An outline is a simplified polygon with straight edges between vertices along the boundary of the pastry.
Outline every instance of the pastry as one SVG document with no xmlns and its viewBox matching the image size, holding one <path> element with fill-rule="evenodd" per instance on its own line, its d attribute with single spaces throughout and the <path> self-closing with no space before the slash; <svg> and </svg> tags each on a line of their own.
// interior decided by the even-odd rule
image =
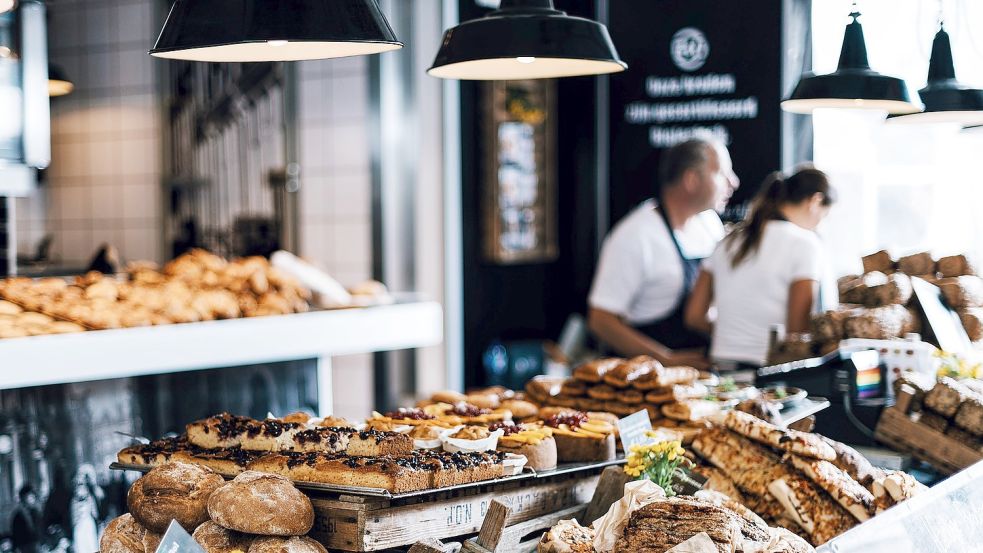
<svg viewBox="0 0 983 553">
<path fill-rule="evenodd" d="M 127 513 L 111 521 L 104 530 L 99 543 L 99 553 L 145 553 L 144 539 L 147 531 L 142 525 L 133 518 L 131 514 Z"/>
<path fill-rule="evenodd" d="M 498 395 L 494 393 L 473 393 L 466 396 L 465 403 L 473 405 L 481 409 L 488 409 L 492 410 L 496 409 L 500 406 L 501 401 Z M 462 402 L 454 402 L 456 404 Z"/>
<path fill-rule="evenodd" d="M 604 403 L 604 411 L 623 417 L 630 415 L 643 409 L 638 404 L 633 405 L 618 401 L 609 401 Z"/>
<path fill-rule="evenodd" d="M 306 424 L 313 418 L 310 414 L 303 412 L 294 412 L 278 419 L 286 423 L 291 423 Z"/>
<path fill-rule="evenodd" d="M 654 367 L 648 372 L 638 377 L 632 384 L 637 389 L 641 391 L 646 392 L 659 388 L 667 388 L 679 384 L 690 384 L 699 378 L 699 371 L 690 367 L 663 367 L 661 364 Z"/>
<path fill-rule="evenodd" d="M 318 422 L 318 426 L 343 428 L 348 427 L 353 427 L 352 423 L 344 418 L 332 416 L 327 416 L 322 419 Z"/>
<path fill-rule="evenodd" d="M 215 490 L 208 499 L 208 513 L 213 521 L 228 529 L 251 534 L 286 536 L 306 534 L 311 529 L 314 519 L 313 507 L 306 495 L 296 489 L 290 481 L 280 476 L 252 471 L 247 471 Z"/>
<path fill-rule="evenodd" d="M 705 385 L 698 383 L 694 383 L 686 385 L 675 385 L 664 388 L 660 388 L 652 389 L 644 395 L 645 402 L 655 405 L 703 398 L 707 396 L 709 392 Z"/>
<path fill-rule="evenodd" d="M 602 411 L 606 410 L 608 401 L 587 397 L 577 398 L 573 403 L 573 407 L 577 410 L 585 412 L 588 411 Z"/>
<path fill-rule="evenodd" d="M 616 390 L 612 387 L 605 384 L 601 384 L 588 388 L 587 393 L 590 398 L 605 401 L 613 401 L 617 396 Z"/>
<path fill-rule="evenodd" d="M 587 384 L 579 380 L 571 378 L 564 381 L 560 388 L 560 394 L 569 397 L 580 397 L 586 395 L 588 386 Z"/>
<path fill-rule="evenodd" d="M 434 402 L 441 403 L 453 404 L 464 401 L 467 401 L 467 396 L 461 393 L 449 390 L 434 393 L 431 398 Z"/>
<path fill-rule="evenodd" d="M 680 421 L 698 421 L 714 415 L 720 412 L 720 403 L 713 401 L 695 399 L 672 403 L 668 403 L 661 406 L 662 414 L 668 418 Z"/>
<path fill-rule="evenodd" d="M 645 400 L 645 395 L 640 391 L 632 389 L 629 389 L 620 391 L 619 396 L 620 402 L 631 405 L 637 405 L 643 403 Z"/>
<path fill-rule="evenodd" d="M 854 312 L 844 320 L 844 332 L 847 337 L 856 338 L 876 339 L 880 340 L 897 338 L 901 336 L 910 325 L 911 314 L 903 305 L 890 305 L 869 309 L 861 309 Z"/>
<path fill-rule="evenodd" d="M 513 399 L 508 399 L 502 401 L 501 408 L 507 410 L 512 413 L 513 420 L 524 420 L 532 418 L 535 418 L 538 412 L 538 407 L 534 404 L 525 400 Z"/>
<path fill-rule="evenodd" d="M 490 432 L 488 427 L 478 426 L 465 426 L 449 436 L 452 438 L 466 440 L 480 440 L 489 437 Z"/>
<path fill-rule="evenodd" d="M 540 408 L 538 415 L 539 420 L 545 420 L 555 415 L 577 412 L 577 409 L 558 406 L 547 406 Z"/>
<path fill-rule="evenodd" d="M 584 382 L 591 384 L 596 384 L 600 383 L 607 372 L 611 370 L 619 364 L 622 360 L 615 358 L 602 358 L 584 363 L 573 370 L 573 377 Z"/>
<path fill-rule="evenodd" d="M 827 495 L 811 481 L 797 476 L 789 476 L 771 482 L 768 487 L 771 495 L 785 507 L 786 515 L 793 519 L 809 536 L 811 543 L 818 546 L 856 526 L 858 522 L 848 511 Z"/>
<path fill-rule="evenodd" d="M 208 520 L 194 530 L 192 537 L 207 553 L 231 553 L 235 551 L 246 552 L 251 544 L 255 540 L 255 536 L 226 529 L 215 522 Z"/>
<path fill-rule="evenodd" d="M 550 404 L 554 406 L 572 409 L 577 409 L 582 408 L 580 402 L 589 398 L 581 397 L 572 397 L 562 394 L 555 396 L 550 400 Z"/>
<path fill-rule="evenodd" d="M 551 428 L 557 449 L 557 458 L 559 462 L 592 462 L 609 460 L 614 458 L 616 454 L 614 435 L 614 427 L 609 423 L 598 420 L 591 420 L 582 412 L 554 415 L 545 421 L 545 425 Z"/>
<path fill-rule="evenodd" d="M 561 377 L 537 376 L 527 382 L 524 389 L 531 399 L 536 402 L 542 404 L 547 403 L 550 398 L 559 394 L 561 385 L 565 379 Z"/>
<path fill-rule="evenodd" d="M 499 425 L 491 427 L 495 429 L 501 428 L 505 433 L 498 439 L 497 450 L 501 452 L 526 456 L 527 462 L 526 466 L 538 471 L 553 469 L 557 464 L 557 449 L 556 442 L 552 436 L 552 429 L 548 427 L 532 427 L 528 428 L 514 425 Z"/>
<path fill-rule="evenodd" d="M 619 389 L 627 388 L 636 380 L 643 377 L 651 372 L 662 366 L 657 360 L 648 356 L 638 356 L 631 359 L 623 361 L 605 374 L 603 378 L 604 383 Z"/>
<path fill-rule="evenodd" d="M 967 308 L 960 313 L 960 320 L 970 340 L 974 342 L 978 342 L 983 341 L 983 308 Z"/>
<path fill-rule="evenodd" d="M 185 530 L 191 532 L 208 518 L 207 503 L 213 492 L 224 484 L 224 480 L 220 475 L 209 469 L 202 466 L 179 462 L 172 462 L 154 468 L 134 483 L 127 495 L 127 505 L 131 514 L 143 527 L 152 532 L 164 533 L 172 520 L 176 520 Z"/>
</svg>

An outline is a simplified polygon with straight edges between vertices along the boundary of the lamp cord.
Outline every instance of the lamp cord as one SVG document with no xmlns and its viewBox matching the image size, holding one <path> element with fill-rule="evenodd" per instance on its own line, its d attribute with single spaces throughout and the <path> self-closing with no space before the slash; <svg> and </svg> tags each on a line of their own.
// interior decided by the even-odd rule
<svg viewBox="0 0 983 553">
<path fill-rule="evenodd" d="M 845 413 L 849 421 L 860 431 L 866 436 L 871 439 L 875 439 L 875 435 L 874 432 L 864 425 L 854 414 L 852 410 L 852 402 L 849 391 L 843 395 L 844 408 Z"/>
</svg>

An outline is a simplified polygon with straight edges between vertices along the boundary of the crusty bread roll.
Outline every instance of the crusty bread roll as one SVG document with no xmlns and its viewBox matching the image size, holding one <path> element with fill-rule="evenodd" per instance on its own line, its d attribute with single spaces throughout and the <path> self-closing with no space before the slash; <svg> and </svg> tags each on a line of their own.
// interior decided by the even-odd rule
<svg viewBox="0 0 983 553">
<path fill-rule="evenodd" d="M 501 407 L 508 410 L 512 413 L 514 419 L 519 420 L 536 417 L 539 408 L 534 404 L 530 402 L 522 400 L 509 399 L 503 401 Z"/>
<path fill-rule="evenodd" d="M 146 531 L 143 539 L 144 551 L 146 553 L 155 553 L 159 547 L 163 537 L 163 534 L 155 533 L 156 532 Z"/>
<path fill-rule="evenodd" d="M 313 527 L 314 514 L 312 505 L 308 497 L 294 487 L 288 479 L 280 476 L 247 470 L 214 492 L 208 500 L 208 513 L 214 522 L 228 529 L 253 534 L 284 536 L 304 535 Z"/>
<path fill-rule="evenodd" d="M 212 521 L 206 521 L 195 530 L 192 536 L 195 541 L 204 548 L 206 553 L 231 553 L 235 551 L 247 551 L 256 537 L 252 535 L 229 530 Z"/>
<path fill-rule="evenodd" d="M 255 540 L 249 548 L 247 553 L 329 553 L 319 542 L 307 537 L 291 537 L 287 538 L 275 537 L 263 537 Z"/>
<path fill-rule="evenodd" d="M 144 540 L 146 529 L 135 520 L 131 514 L 127 513 L 111 521 L 107 526 L 100 540 L 100 553 L 145 553 Z"/>
<path fill-rule="evenodd" d="M 176 520 L 183 528 L 190 532 L 208 519 L 207 505 L 209 497 L 214 491 L 224 484 L 224 479 L 211 469 L 198 465 L 179 462 L 172 462 L 157 466 L 134 483 L 127 494 L 127 503 L 129 511 L 140 524 L 152 532 L 164 533 L 172 520 Z"/>
</svg>

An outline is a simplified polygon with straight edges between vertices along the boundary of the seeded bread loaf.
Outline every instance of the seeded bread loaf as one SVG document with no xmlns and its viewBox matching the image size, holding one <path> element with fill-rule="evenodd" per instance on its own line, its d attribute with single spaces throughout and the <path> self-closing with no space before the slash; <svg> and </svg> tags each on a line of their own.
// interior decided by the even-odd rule
<svg viewBox="0 0 983 553">
<path fill-rule="evenodd" d="M 141 525 L 150 531 L 158 533 L 164 533 L 172 520 L 176 520 L 185 530 L 191 532 L 208 518 L 207 504 L 212 493 L 224 484 L 224 478 L 206 467 L 188 463 L 172 462 L 154 468 L 134 483 L 127 494 L 127 505 L 130 512 Z"/>
<path fill-rule="evenodd" d="M 227 529 L 252 534 L 282 536 L 303 535 L 310 531 L 314 518 L 313 507 L 309 498 L 284 477 L 252 471 L 246 471 L 213 492 L 208 501 L 208 513 L 213 521 Z"/>
</svg>

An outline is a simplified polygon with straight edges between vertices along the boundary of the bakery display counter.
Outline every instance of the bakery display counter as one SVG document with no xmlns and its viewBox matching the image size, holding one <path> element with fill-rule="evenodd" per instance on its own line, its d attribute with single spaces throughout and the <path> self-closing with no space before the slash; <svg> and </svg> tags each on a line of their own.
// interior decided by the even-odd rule
<svg viewBox="0 0 983 553">
<path fill-rule="evenodd" d="M 406 295 L 392 305 L 258 317 L 16 338 L 0 340 L 0 389 L 67 383 L 236 366 L 268 362 L 318 358 L 320 387 L 321 409 L 330 413 L 330 384 L 330 360 L 332 356 L 431 346 L 441 343 L 443 331 L 441 306 L 437 303 Z"/>
</svg>

